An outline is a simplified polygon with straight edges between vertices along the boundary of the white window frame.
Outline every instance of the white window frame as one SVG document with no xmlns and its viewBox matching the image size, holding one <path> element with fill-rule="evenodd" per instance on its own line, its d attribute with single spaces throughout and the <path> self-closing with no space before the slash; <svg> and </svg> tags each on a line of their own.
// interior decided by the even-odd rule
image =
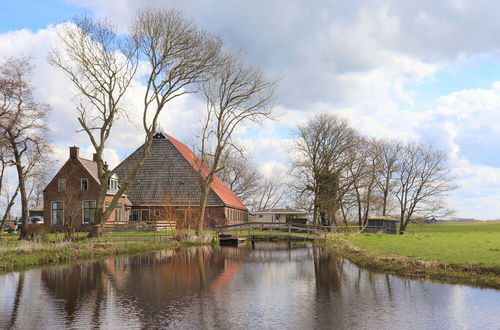
<svg viewBox="0 0 500 330">
<path fill-rule="evenodd" d="M 118 189 L 118 179 L 114 176 L 113 176 L 109 178 L 108 190 L 112 192 L 116 192 Z"/>
<path fill-rule="evenodd" d="M 58 192 L 65 192 L 66 190 L 66 179 L 58 179 Z"/>
<path fill-rule="evenodd" d="M 117 203 L 115 207 L 115 222 L 121 222 L 123 217 L 123 203 Z M 119 210 L 120 218 L 118 221 L 117 217 L 117 210 Z"/>
<path fill-rule="evenodd" d="M 150 209 L 141 209 L 140 216 L 140 221 L 150 221 L 151 219 L 151 214 Z M 148 212 L 148 219 L 146 220 L 143 219 L 143 212 L 146 211 Z"/>
<path fill-rule="evenodd" d="M 132 209 L 130 213 L 130 221 L 140 221 L 141 215 L 140 209 Z M 137 212 L 137 220 L 132 219 L 135 212 Z"/>
<path fill-rule="evenodd" d="M 50 211 L 50 215 L 51 223 L 50 221 L 51 226 L 60 226 L 64 225 L 64 202 L 62 201 L 51 201 L 50 207 L 51 206 Z M 60 225 L 59 223 L 55 224 L 53 220 L 53 203 L 61 203 L 62 205 L 62 222 Z"/>
<path fill-rule="evenodd" d="M 97 206 L 97 204 L 96 200 L 86 200 L 82 201 L 82 224 L 85 225 L 90 225 L 95 224 L 95 220 L 94 218 L 94 222 L 90 222 L 86 223 L 85 220 L 85 202 L 93 202 L 95 203 L 94 208 L 94 210 Z"/>
<path fill-rule="evenodd" d="M 89 180 L 86 178 L 82 178 L 80 181 L 80 187 L 81 191 L 83 191 L 85 192 L 89 190 Z M 84 190 L 83 187 L 83 182 L 86 181 L 86 189 Z"/>
</svg>

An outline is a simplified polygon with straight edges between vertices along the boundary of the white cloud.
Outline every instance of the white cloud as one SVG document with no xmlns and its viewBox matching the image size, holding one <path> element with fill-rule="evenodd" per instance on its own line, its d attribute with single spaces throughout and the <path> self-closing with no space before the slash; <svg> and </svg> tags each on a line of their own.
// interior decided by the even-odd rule
<svg viewBox="0 0 500 330">
<path fill-rule="evenodd" d="M 500 48 L 496 40 L 500 22 L 496 17 L 500 4 L 483 1 L 470 2 L 456 1 L 400 1 L 396 0 L 351 2 L 339 1 L 322 2 L 314 6 L 298 1 L 254 1 L 250 2 L 163 0 L 129 1 L 70 0 L 76 4 L 90 8 L 97 16 L 108 17 L 122 29 L 126 28 L 137 9 L 147 6 L 180 8 L 200 27 L 223 37 L 229 49 L 241 49 L 251 63 L 258 65 L 268 74 L 280 78 L 276 108 L 277 121 L 266 121 L 262 129 L 249 124 L 239 130 L 240 142 L 266 173 L 273 167 L 287 164 L 292 129 L 318 112 L 331 112 L 347 118 L 361 133 L 372 136 L 405 139 L 419 139 L 433 143 L 449 152 L 451 165 L 461 188 L 451 194 L 450 200 L 462 216 L 498 217 L 500 206 L 496 197 L 500 192 L 500 145 L 494 142 L 500 138 L 500 83 L 494 84 L 491 89 L 473 89 L 452 92 L 439 98 L 435 106 L 428 109 L 415 109 L 418 100 L 408 87 L 431 79 L 444 68 L 451 69 L 481 54 L 497 56 Z M 0 58 L 22 54 L 32 55 L 35 66 L 33 81 L 37 87 L 36 96 L 40 101 L 51 104 L 53 109 L 49 119 L 56 157 L 66 157 L 68 145 L 79 144 L 89 158 L 92 152 L 85 133 L 77 133 L 78 125 L 72 100 L 71 85 L 61 72 L 48 65 L 45 60 L 47 51 L 55 46 L 57 26 L 50 26 L 35 32 L 26 30 L 14 31 L 0 35 Z M 113 165 L 143 142 L 140 116 L 142 87 L 136 84 L 127 97 L 127 108 L 131 121 L 120 120 L 111 136 L 105 155 Z M 160 117 L 160 127 L 189 145 L 193 145 L 196 128 L 202 117 L 205 102 L 195 97 L 180 97 L 169 104 Z"/>
</svg>

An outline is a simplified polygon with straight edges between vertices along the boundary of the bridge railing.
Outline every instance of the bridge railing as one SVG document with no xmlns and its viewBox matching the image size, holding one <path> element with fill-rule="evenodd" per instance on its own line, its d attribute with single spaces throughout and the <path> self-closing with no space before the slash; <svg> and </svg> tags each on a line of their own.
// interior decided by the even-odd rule
<svg viewBox="0 0 500 330">
<path fill-rule="evenodd" d="M 269 231 L 273 230 L 277 231 L 305 233 L 309 235 L 316 235 L 318 236 L 323 234 L 332 233 L 359 232 L 361 230 L 356 226 L 330 226 L 312 225 L 290 222 L 286 223 L 270 222 L 248 222 L 232 225 L 220 226 L 216 228 L 219 233 L 235 232 L 241 236 L 241 233 L 247 231 L 249 235 L 251 231 Z"/>
</svg>

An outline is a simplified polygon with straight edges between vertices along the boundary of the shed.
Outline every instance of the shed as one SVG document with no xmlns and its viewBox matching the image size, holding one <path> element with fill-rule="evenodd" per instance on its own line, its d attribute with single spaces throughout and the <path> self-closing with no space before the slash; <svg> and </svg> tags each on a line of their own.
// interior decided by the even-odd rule
<svg viewBox="0 0 500 330">
<path fill-rule="evenodd" d="M 398 221 L 392 217 L 382 216 L 377 217 L 372 217 L 368 218 L 368 223 L 364 230 L 363 229 L 363 233 L 376 233 L 397 234 L 397 228 L 396 226 Z"/>
</svg>

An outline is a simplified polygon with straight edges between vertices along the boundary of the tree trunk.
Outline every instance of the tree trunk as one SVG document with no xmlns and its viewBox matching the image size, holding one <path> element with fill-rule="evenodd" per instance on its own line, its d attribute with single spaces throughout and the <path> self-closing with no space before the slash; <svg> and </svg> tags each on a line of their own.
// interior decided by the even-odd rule
<svg viewBox="0 0 500 330">
<path fill-rule="evenodd" d="M 383 203 L 382 216 L 386 216 L 386 210 L 387 204 L 388 192 L 386 189 L 383 193 Z"/>
<path fill-rule="evenodd" d="M 200 197 L 200 204 L 199 217 L 196 229 L 196 234 L 199 235 L 203 232 L 204 228 L 205 218 L 205 213 L 208 197 L 211 187 L 211 183 L 202 188 L 202 193 Z"/>
<path fill-rule="evenodd" d="M 21 196 L 21 218 L 22 228 L 21 232 L 20 239 L 27 239 L 28 211 L 28 194 L 27 196 L 25 177 L 24 168 L 22 165 L 21 155 L 18 150 L 16 145 L 12 143 L 12 148 L 14 152 L 14 157 L 16 165 L 16 168 L 18 176 L 18 185 Z"/>
</svg>

